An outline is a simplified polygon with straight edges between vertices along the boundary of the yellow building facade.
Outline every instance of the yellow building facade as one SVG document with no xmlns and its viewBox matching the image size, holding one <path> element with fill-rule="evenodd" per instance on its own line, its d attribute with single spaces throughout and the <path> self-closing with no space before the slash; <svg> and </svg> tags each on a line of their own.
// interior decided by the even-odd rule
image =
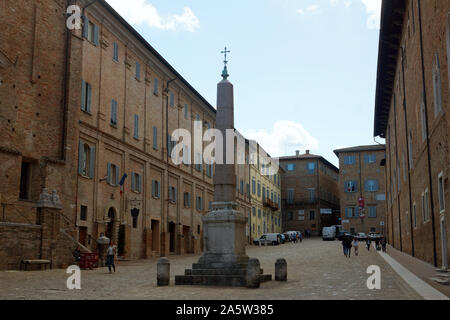
<svg viewBox="0 0 450 320">
<path fill-rule="evenodd" d="M 250 179 L 251 211 L 248 223 L 251 237 L 251 242 L 265 233 L 282 233 L 281 199 L 281 181 L 280 168 L 274 172 L 270 172 L 268 163 L 270 163 L 270 157 L 258 143 L 254 142 L 255 152 L 250 152 Z M 279 167 L 273 165 L 272 167 Z"/>
</svg>

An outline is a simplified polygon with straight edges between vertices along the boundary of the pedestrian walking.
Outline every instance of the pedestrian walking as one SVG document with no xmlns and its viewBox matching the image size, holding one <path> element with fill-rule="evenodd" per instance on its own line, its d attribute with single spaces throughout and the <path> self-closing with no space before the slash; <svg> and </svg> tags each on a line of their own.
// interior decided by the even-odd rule
<svg viewBox="0 0 450 320">
<path fill-rule="evenodd" d="M 114 260 L 116 253 L 116 246 L 115 246 L 113 241 L 111 241 L 109 246 L 107 250 L 107 262 L 108 268 L 110 273 L 112 273 L 112 267 L 115 273 L 116 271 Z"/>
<path fill-rule="evenodd" d="M 386 252 L 386 248 L 387 242 L 386 244 L 386 239 L 383 237 L 381 240 L 382 251 L 385 253 Z"/>
<path fill-rule="evenodd" d="M 346 239 L 347 253 L 348 258 L 352 257 L 351 256 L 352 243 L 352 239 L 351 237 L 347 237 Z"/>
<path fill-rule="evenodd" d="M 380 250 L 380 240 L 382 239 L 378 238 L 375 240 L 376 244 L 376 249 L 377 251 Z"/>
<path fill-rule="evenodd" d="M 366 246 L 368 251 L 370 251 L 371 244 L 371 240 L 369 237 L 366 241 Z"/>
<path fill-rule="evenodd" d="M 359 243 L 358 238 L 355 237 L 353 241 L 353 245 L 355 253 L 355 256 L 358 256 Z"/>
<path fill-rule="evenodd" d="M 346 238 L 343 238 L 342 241 L 343 252 L 345 257 L 348 257 L 348 249 L 347 244 L 346 240 L 347 242 Z"/>
</svg>

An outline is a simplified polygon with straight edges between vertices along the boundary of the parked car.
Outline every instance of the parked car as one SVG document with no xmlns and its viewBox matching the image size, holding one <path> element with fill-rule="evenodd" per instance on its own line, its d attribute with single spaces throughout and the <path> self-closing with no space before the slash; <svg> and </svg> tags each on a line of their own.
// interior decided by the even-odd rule
<svg viewBox="0 0 450 320">
<path fill-rule="evenodd" d="M 256 245 L 276 245 L 280 244 L 281 240 L 281 235 L 276 233 L 270 233 L 266 234 L 263 234 L 260 238 L 256 239 L 254 239 L 253 243 Z"/>
<path fill-rule="evenodd" d="M 368 234 L 369 239 L 373 241 L 375 241 L 377 239 L 381 239 L 382 237 L 382 235 L 377 233 L 372 233 L 372 232 Z"/>
<path fill-rule="evenodd" d="M 336 234 L 336 228 L 334 227 L 324 227 L 322 231 L 322 237 L 324 241 L 331 241 L 335 240 Z"/>
<path fill-rule="evenodd" d="M 368 236 L 364 233 L 358 233 L 354 236 L 360 241 L 366 241 L 368 238 Z"/>
</svg>

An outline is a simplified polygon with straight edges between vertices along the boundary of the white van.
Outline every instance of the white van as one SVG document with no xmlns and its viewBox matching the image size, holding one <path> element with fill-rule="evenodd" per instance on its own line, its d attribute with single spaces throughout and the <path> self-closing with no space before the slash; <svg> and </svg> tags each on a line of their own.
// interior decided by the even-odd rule
<svg viewBox="0 0 450 320">
<path fill-rule="evenodd" d="M 281 235 L 276 233 L 266 233 L 268 234 L 264 234 L 258 239 L 254 239 L 253 243 L 256 245 L 277 245 L 280 243 L 280 239 Z"/>
<path fill-rule="evenodd" d="M 335 240 L 336 234 L 336 227 L 332 226 L 334 227 L 324 227 L 322 232 L 322 236 L 324 241 L 329 240 Z"/>
</svg>

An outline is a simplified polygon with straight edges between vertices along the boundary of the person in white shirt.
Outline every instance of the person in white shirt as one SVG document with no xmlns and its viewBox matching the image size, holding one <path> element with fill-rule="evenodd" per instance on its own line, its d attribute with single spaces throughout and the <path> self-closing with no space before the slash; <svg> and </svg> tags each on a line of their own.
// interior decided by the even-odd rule
<svg viewBox="0 0 450 320">
<path fill-rule="evenodd" d="M 110 274 L 112 271 L 111 267 L 113 268 L 114 272 L 116 272 L 115 263 L 114 264 L 114 259 L 116 252 L 116 247 L 113 242 L 112 240 L 107 250 L 107 263 Z"/>
<path fill-rule="evenodd" d="M 358 252 L 359 244 L 358 240 L 355 236 L 353 243 L 354 250 L 355 252 L 355 256 L 358 256 Z"/>
</svg>

